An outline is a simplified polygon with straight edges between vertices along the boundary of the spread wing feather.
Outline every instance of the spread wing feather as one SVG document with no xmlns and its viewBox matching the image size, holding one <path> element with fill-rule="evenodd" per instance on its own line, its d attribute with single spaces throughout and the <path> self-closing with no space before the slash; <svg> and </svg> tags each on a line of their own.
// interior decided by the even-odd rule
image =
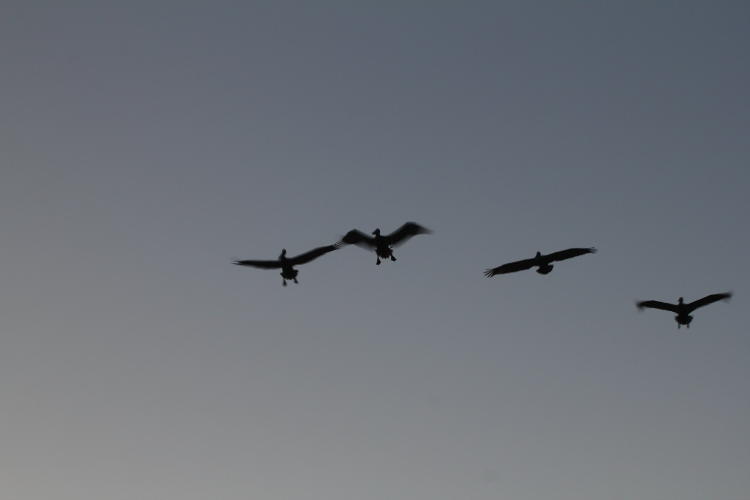
<svg viewBox="0 0 750 500">
<path fill-rule="evenodd" d="M 517 261 L 505 264 L 491 269 L 487 269 L 484 274 L 488 277 L 492 277 L 498 274 L 505 274 L 529 269 L 535 265 L 535 259 L 525 259 L 523 260 Z"/>
<path fill-rule="evenodd" d="M 278 260 L 269 261 L 271 260 L 239 260 L 232 262 L 236 265 L 244 266 L 253 267 L 264 269 L 272 269 L 279 268 L 282 266 Z"/>
<path fill-rule="evenodd" d="M 405 242 L 412 237 L 421 234 L 428 234 L 432 231 L 414 222 L 407 222 L 390 234 L 384 237 L 384 238 L 389 246 L 397 246 Z"/>
<path fill-rule="evenodd" d="M 587 254 L 597 252 L 596 248 L 590 247 L 592 248 L 572 248 L 556 252 L 551 253 L 546 256 L 546 260 L 551 261 L 560 261 Z"/>
<path fill-rule="evenodd" d="M 678 311 L 678 305 L 652 300 L 647 301 L 636 302 L 638 309 L 651 308 L 669 311 L 677 313 Z"/>
<path fill-rule="evenodd" d="M 325 254 L 335 250 L 340 247 L 337 245 L 328 245 L 326 246 L 322 246 L 288 259 L 289 262 L 293 265 L 300 265 L 311 261 Z"/>
<path fill-rule="evenodd" d="M 727 300 L 732 297 L 732 293 L 719 293 L 717 294 L 712 294 L 692 302 L 686 305 L 690 312 L 700 307 L 702 307 L 721 300 Z"/>
<path fill-rule="evenodd" d="M 375 239 L 356 229 L 353 229 L 345 234 L 341 240 L 341 244 L 352 244 L 368 249 L 372 249 L 376 247 Z"/>
</svg>

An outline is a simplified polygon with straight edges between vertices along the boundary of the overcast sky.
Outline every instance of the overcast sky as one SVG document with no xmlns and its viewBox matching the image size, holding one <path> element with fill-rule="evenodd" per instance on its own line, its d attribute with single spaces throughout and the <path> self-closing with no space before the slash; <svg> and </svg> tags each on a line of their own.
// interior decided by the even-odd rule
<svg viewBox="0 0 750 500">
<path fill-rule="evenodd" d="M 16 500 L 444 500 L 745 500 L 750 489 L 750 339 L 747 322 L 750 185 L 750 7 L 746 1 L 565 1 L 69 2 L 5 0 L 0 18 L 0 230 L 0 494 Z M 300 267 L 299 284 L 282 287 L 278 272 L 232 266 L 231 260 L 275 258 L 284 247 L 293 255 L 335 241 L 349 229 L 391 231 L 409 219 L 435 230 L 395 250 L 398 261 L 375 266 L 375 255 L 349 246 Z M 547 277 L 531 272 L 485 279 L 484 268 L 572 246 L 597 246 L 600 252 L 560 263 Z M 635 311 L 636 299 L 689 300 L 732 289 L 734 300 L 698 310 L 690 330 L 679 329 L 668 311 Z"/>
</svg>

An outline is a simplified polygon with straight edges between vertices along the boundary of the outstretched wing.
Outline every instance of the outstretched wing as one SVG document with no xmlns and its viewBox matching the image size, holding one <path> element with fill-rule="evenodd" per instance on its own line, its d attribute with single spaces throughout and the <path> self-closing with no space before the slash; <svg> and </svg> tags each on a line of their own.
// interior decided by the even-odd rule
<svg viewBox="0 0 750 500">
<path fill-rule="evenodd" d="M 590 248 L 572 248 L 552 253 L 545 256 L 547 261 L 560 261 L 568 259 L 582 255 L 591 253 L 595 253 L 597 249 L 592 247 Z"/>
<path fill-rule="evenodd" d="M 636 303 L 638 309 L 649 308 L 659 309 L 673 312 L 678 313 L 678 306 L 673 304 L 652 300 L 647 301 L 641 301 Z"/>
<path fill-rule="evenodd" d="M 300 265 L 311 261 L 325 254 L 335 250 L 340 247 L 337 245 L 328 245 L 326 246 L 322 246 L 288 259 L 289 262 L 293 265 Z"/>
<path fill-rule="evenodd" d="M 727 300 L 732 297 L 732 293 L 720 293 L 716 294 L 712 294 L 692 302 L 686 305 L 690 313 L 691 312 L 700 307 L 702 307 L 721 300 Z"/>
<path fill-rule="evenodd" d="M 407 222 L 390 234 L 384 237 L 389 246 L 397 246 L 403 243 L 412 237 L 421 234 L 428 234 L 432 231 L 414 222 Z"/>
<path fill-rule="evenodd" d="M 345 236 L 341 239 L 341 243 L 346 244 L 353 244 L 365 248 L 370 249 L 375 248 L 376 244 L 374 239 L 362 232 L 356 229 L 354 229 L 343 235 Z"/>
<path fill-rule="evenodd" d="M 494 268 L 488 269 L 483 273 L 487 277 L 492 277 L 498 274 L 505 274 L 529 269 L 535 265 L 535 259 L 525 259 L 523 260 L 517 261 L 505 264 Z"/>
<path fill-rule="evenodd" d="M 265 269 L 270 269 L 279 268 L 282 266 L 278 260 L 269 261 L 271 260 L 239 260 L 233 262 L 233 264 L 243 266 L 253 267 Z"/>
</svg>

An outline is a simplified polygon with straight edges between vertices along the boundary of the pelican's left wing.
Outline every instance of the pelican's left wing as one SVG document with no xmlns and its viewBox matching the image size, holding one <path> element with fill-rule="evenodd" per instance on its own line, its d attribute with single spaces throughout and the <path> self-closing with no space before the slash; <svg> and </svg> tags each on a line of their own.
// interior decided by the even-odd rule
<svg viewBox="0 0 750 500">
<path fill-rule="evenodd" d="M 329 245 L 325 246 L 322 246 L 288 259 L 292 265 L 300 265 L 311 261 L 325 254 L 335 250 L 339 248 L 339 245 Z"/>
<path fill-rule="evenodd" d="M 414 222 L 407 222 L 390 234 L 384 237 L 390 246 L 397 246 L 403 243 L 412 237 L 421 234 L 430 234 L 432 231 Z"/>
<path fill-rule="evenodd" d="M 727 300 L 732 297 L 732 293 L 724 293 L 712 294 L 687 304 L 687 308 L 688 308 L 690 312 L 700 307 L 702 307 L 721 300 Z"/>
<path fill-rule="evenodd" d="M 572 248 L 556 252 L 551 253 L 546 256 L 547 260 L 552 261 L 560 261 L 587 254 L 591 253 L 595 253 L 598 249 L 592 247 L 590 248 Z"/>
</svg>

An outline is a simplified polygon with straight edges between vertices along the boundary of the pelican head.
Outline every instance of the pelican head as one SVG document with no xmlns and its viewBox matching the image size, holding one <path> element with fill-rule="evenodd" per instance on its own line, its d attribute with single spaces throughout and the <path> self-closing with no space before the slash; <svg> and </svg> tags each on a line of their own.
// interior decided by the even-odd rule
<svg viewBox="0 0 750 500">
<path fill-rule="evenodd" d="M 371 233 L 376 236 L 380 236 L 380 230 L 381 229 L 377 228 Z"/>
<path fill-rule="evenodd" d="M 684 304 L 683 297 L 679 297 L 678 302 L 679 305 L 683 305 Z"/>
<path fill-rule="evenodd" d="M 286 250 L 287 249 L 283 248 L 279 257 L 281 259 L 285 258 L 286 256 Z"/>
</svg>

